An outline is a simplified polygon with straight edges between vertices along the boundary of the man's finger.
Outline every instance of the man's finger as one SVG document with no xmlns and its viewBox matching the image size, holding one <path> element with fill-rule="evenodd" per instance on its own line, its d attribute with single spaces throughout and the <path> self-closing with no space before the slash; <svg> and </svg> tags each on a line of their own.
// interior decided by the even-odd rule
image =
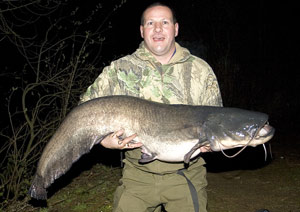
<svg viewBox="0 0 300 212">
<path fill-rule="evenodd" d="M 134 149 L 132 148 L 137 148 L 142 146 L 144 145 L 140 142 L 136 143 L 129 143 L 127 148 Z"/>
<path fill-rule="evenodd" d="M 125 138 L 123 141 L 123 142 L 125 145 L 132 141 L 137 135 L 138 134 L 134 134 L 130 136 Z"/>
<path fill-rule="evenodd" d="M 124 146 L 124 149 L 132 149 L 137 148 L 142 146 L 143 144 L 139 142 L 138 143 L 128 142 L 130 143 L 126 143 Z"/>
<path fill-rule="evenodd" d="M 134 134 L 130 136 L 125 138 L 123 141 L 124 148 L 130 149 L 135 148 L 142 146 L 142 144 L 140 143 L 135 143 L 131 141 L 138 135 L 136 134 Z"/>
<path fill-rule="evenodd" d="M 122 130 L 119 130 L 111 134 L 111 138 L 116 139 L 118 140 L 118 144 L 121 145 L 122 145 L 123 142 L 124 141 L 119 138 L 124 132 L 124 129 L 120 129 Z"/>
<path fill-rule="evenodd" d="M 111 137 L 116 138 L 120 136 L 124 133 L 124 129 L 122 129 L 117 131 L 113 133 L 112 133 Z"/>
</svg>

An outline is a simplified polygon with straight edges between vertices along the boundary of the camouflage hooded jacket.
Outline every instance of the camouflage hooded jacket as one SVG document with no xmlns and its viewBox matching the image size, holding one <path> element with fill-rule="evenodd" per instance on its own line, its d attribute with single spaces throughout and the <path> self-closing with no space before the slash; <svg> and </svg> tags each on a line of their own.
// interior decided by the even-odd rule
<svg viewBox="0 0 300 212">
<path fill-rule="evenodd" d="M 203 60 L 195 56 L 191 55 L 189 51 L 176 43 L 176 51 L 168 64 L 164 65 L 157 61 L 145 47 L 143 41 L 137 50 L 132 54 L 121 58 L 111 63 L 110 66 L 105 67 L 102 72 L 94 82 L 81 97 L 81 103 L 91 99 L 103 96 L 114 95 L 127 95 L 134 96 L 153 101 L 171 104 L 210 105 L 213 106 L 222 106 L 222 100 L 217 80 L 210 66 Z M 138 164 L 141 154 L 140 149 L 126 151 L 126 156 L 125 163 L 136 167 L 145 171 L 156 173 L 166 173 L 175 171 L 179 169 L 183 168 L 183 163 L 168 163 L 157 161 L 144 165 Z M 205 164 L 201 158 L 200 165 Z"/>
</svg>

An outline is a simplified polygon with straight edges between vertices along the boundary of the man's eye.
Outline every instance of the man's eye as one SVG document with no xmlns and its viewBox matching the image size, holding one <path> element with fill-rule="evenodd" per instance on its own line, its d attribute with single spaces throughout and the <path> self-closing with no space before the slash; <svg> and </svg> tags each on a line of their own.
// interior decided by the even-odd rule
<svg viewBox="0 0 300 212">
<path fill-rule="evenodd" d="M 151 21 L 147 22 L 146 24 L 149 26 L 153 25 L 153 22 Z"/>
<path fill-rule="evenodd" d="M 163 21 L 163 24 L 166 25 L 170 22 L 167 21 Z"/>
</svg>

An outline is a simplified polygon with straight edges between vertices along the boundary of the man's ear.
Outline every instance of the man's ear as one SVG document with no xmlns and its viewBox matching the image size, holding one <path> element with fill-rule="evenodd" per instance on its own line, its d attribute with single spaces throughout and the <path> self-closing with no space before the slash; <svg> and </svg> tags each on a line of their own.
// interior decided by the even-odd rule
<svg viewBox="0 0 300 212">
<path fill-rule="evenodd" d="M 175 37 L 177 37 L 179 30 L 179 24 L 177 22 L 175 25 Z"/>
<path fill-rule="evenodd" d="M 142 38 L 144 38 L 144 28 L 141 24 L 140 26 L 140 33 Z"/>
</svg>

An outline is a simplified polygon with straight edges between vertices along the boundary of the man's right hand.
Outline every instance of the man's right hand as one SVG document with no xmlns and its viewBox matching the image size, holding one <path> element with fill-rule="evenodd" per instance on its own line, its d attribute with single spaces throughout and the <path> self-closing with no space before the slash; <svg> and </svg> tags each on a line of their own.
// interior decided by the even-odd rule
<svg viewBox="0 0 300 212">
<path fill-rule="evenodd" d="M 134 143 L 133 140 L 137 135 L 138 134 L 134 134 L 122 140 L 118 138 L 124 133 L 124 129 L 121 129 L 107 136 L 101 141 L 101 145 L 105 147 L 105 148 L 114 149 L 121 149 L 119 150 L 126 149 L 132 149 L 140 147 L 143 145 L 141 142 Z"/>
</svg>

